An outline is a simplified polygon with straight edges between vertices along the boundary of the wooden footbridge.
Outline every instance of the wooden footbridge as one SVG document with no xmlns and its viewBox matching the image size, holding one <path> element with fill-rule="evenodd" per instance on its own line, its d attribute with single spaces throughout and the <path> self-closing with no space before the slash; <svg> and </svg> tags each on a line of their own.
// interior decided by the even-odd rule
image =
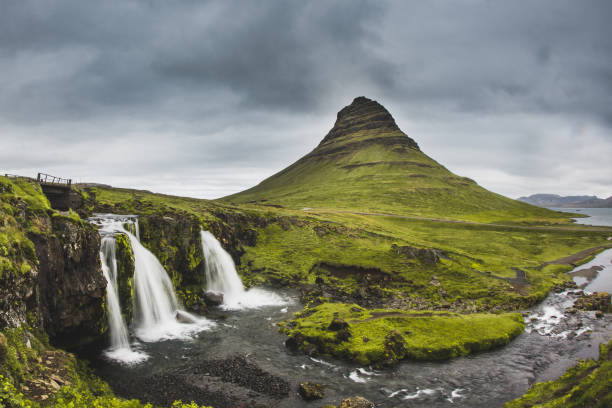
<svg viewBox="0 0 612 408">
<path fill-rule="evenodd" d="M 80 204 L 81 198 L 79 194 L 72 189 L 72 179 L 62 178 L 39 172 L 37 175 L 36 182 L 40 185 L 43 192 L 50 202 L 52 208 L 59 210 L 66 211 L 71 208 L 77 208 Z M 32 178 L 11 174 L 5 174 L 5 177 L 26 179 L 34 181 Z"/>
</svg>

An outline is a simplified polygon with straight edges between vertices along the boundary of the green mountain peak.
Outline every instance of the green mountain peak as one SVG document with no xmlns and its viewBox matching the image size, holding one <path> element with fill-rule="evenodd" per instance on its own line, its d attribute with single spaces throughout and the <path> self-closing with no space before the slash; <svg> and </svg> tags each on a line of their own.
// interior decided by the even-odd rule
<svg viewBox="0 0 612 408">
<path fill-rule="evenodd" d="M 376 101 L 360 96 L 338 112 L 335 124 L 315 149 L 288 167 L 266 179 L 256 186 L 242 192 L 222 198 L 222 202 L 273 205 L 293 209 L 314 208 L 335 210 L 468 220 L 488 221 L 507 220 L 532 220 L 536 218 L 559 218 L 554 212 L 525 204 L 491 192 L 477 185 L 473 180 L 455 175 L 422 152 L 416 142 L 401 131 L 390 113 Z"/>
</svg>

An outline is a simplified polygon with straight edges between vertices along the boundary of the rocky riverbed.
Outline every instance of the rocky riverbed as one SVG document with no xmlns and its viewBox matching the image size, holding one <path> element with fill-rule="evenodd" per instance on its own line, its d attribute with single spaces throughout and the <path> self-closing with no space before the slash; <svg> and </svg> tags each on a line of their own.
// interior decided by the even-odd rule
<svg viewBox="0 0 612 408">
<path fill-rule="evenodd" d="M 288 352 L 284 345 L 285 337 L 277 331 L 277 324 L 301 309 L 295 293 L 281 293 L 294 301 L 289 305 L 238 311 L 214 310 L 210 317 L 218 323 L 216 329 L 199 333 L 187 341 L 175 340 L 137 345 L 152 357 L 141 365 L 125 366 L 103 360 L 98 350 L 89 350 L 89 356 L 97 373 L 110 383 L 119 395 L 165 404 L 176 399 L 191 400 L 220 408 L 237 406 L 252 407 L 266 406 L 289 407 L 311 406 L 298 395 L 300 384 L 306 381 L 325 385 L 324 395 L 319 404 L 339 404 L 346 396 L 361 395 L 382 407 L 410 406 L 435 407 L 455 406 L 474 407 L 498 406 L 523 394 L 532 383 L 558 377 L 579 359 L 597 357 L 597 344 L 608 340 L 612 331 L 612 315 L 606 314 L 597 316 L 597 311 L 585 311 L 574 308 L 572 304 L 583 296 L 577 289 L 552 294 L 538 307 L 524 312 L 527 330 L 509 345 L 501 349 L 439 363 L 419 363 L 406 361 L 393 368 L 378 370 L 335 360 L 313 358 Z"/>
</svg>

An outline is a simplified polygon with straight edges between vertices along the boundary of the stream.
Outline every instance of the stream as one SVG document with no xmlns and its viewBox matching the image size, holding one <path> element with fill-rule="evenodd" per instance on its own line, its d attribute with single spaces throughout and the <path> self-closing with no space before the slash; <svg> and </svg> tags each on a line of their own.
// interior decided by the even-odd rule
<svg viewBox="0 0 612 408">
<path fill-rule="evenodd" d="M 149 355 L 149 360 L 137 365 L 122 365 L 103 358 L 101 353 L 93 353 L 92 365 L 97 373 L 108 382 L 118 394 L 125 397 L 145 399 L 160 403 L 180 399 L 212 404 L 217 408 L 228 407 L 240 400 L 281 407 L 301 407 L 312 406 L 297 395 L 296 391 L 300 381 L 318 382 L 327 385 L 325 396 L 318 406 L 328 403 L 336 404 L 347 396 L 362 395 L 382 407 L 496 407 L 523 394 L 532 383 L 556 378 L 579 359 L 598 357 L 598 343 L 609 341 L 612 331 L 612 315 L 606 314 L 604 318 L 595 318 L 594 312 L 579 312 L 574 315 L 565 315 L 561 312 L 577 297 L 570 292 L 552 295 L 528 314 L 526 331 L 507 346 L 497 350 L 440 363 L 403 362 L 394 368 L 379 371 L 331 359 L 315 359 L 304 355 L 288 353 L 284 345 L 285 336 L 278 332 L 276 324 L 302 308 L 291 292 L 281 292 L 283 296 L 294 300 L 290 305 L 233 311 L 217 310 L 207 317 L 218 323 L 215 328 L 195 334 L 191 340 L 172 340 L 136 345 L 137 349 Z M 247 385 L 235 385 L 232 372 L 211 374 L 198 369 L 212 365 L 212 361 L 241 355 L 262 370 L 291 383 L 289 395 L 278 400 L 274 394 L 253 390 Z M 233 370 L 241 370 L 240 363 Z"/>
</svg>

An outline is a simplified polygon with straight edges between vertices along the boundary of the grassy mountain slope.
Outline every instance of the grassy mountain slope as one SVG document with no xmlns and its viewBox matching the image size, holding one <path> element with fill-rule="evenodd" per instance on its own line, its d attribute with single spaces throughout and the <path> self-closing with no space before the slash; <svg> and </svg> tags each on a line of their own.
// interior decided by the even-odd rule
<svg viewBox="0 0 612 408">
<path fill-rule="evenodd" d="M 548 222 L 568 217 L 563 215 L 513 200 L 491 192 L 477 185 L 473 180 L 455 175 L 421 151 L 416 142 L 403 133 L 387 110 L 376 102 L 363 97 L 359 97 L 339 112 L 335 125 L 315 149 L 290 166 L 248 190 L 222 198 L 223 203 L 254 203 L 280 205 L 287 208 L 300 209 L 305 207 L 328 208 L 357 211 L 481 221 L 485 222 L 508 220 L 515 222 L 536 220 Z"/>
</svg>

